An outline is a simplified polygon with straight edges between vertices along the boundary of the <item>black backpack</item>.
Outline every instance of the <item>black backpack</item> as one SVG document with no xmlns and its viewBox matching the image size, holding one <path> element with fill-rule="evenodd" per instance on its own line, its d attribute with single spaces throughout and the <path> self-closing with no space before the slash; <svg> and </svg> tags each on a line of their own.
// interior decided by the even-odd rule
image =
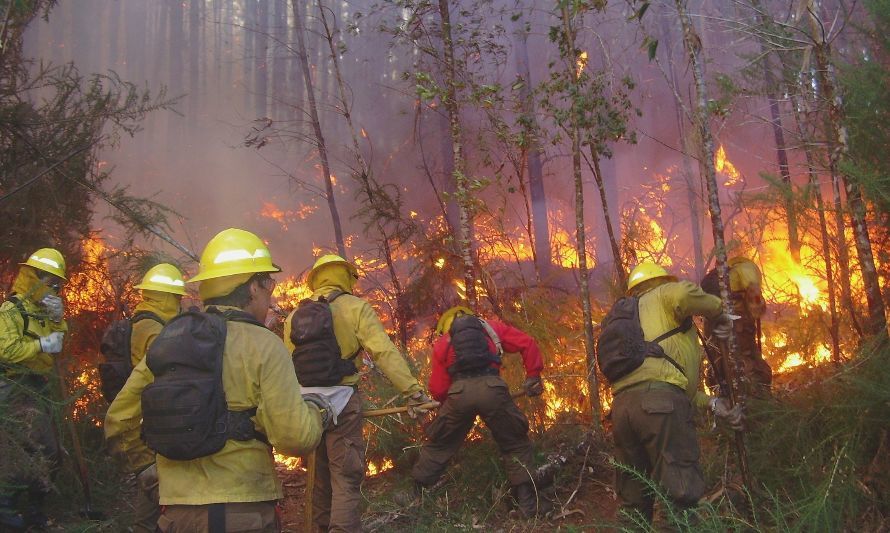
<svg viewBox="0 0 890 533">
<path fill-rule="evenodd" d="M 501 360 L 500 353 L 500 341 L 496 334 L 483 320 L 473 315 L 465 314 L 458 314 L 453 320 L 449 331 L 450 343 L 455 353 L 455 361 L 447 370 L 452 376 L 459 375 L 470 375 L 482 373 L 488 370 L 493 363 L 500 364 Z M 488 342 L 490 338 L 496 346 L 496 351 L 492 353 Z"/>
<path fill-rule="evenodd" d="M 290 339 L 295 347 L 292 356 L 294 366 L 300 384 L 304 386 L 334 386 L 339 384 L 344 377 L 357 373 L 357 368 L 353 360 L 358 355 L 358 351 L 347 359 L 342 359 L 341 350 L 334 333 L 333 320 L 330 304 L 337 298 L 345 293 L 341 291 L 334 291 L 326 297 L 322 296 L 318 300 L 302 299 L 292 317 Z"/>
<path fill-rule="evenodd" d="M 149 311 L 140 311 L 133 316 L 115 321 L 104 331 L 100 346 L 100 351 L 104 358 L 104 362 L 97 365 L 100 378 L 100 388 L 104 398 L 111 403 L 123 387 L 132 371 L 133 367 L 131 363 L 131 341 L 133 324 L 144 319 L 151 319 L 164 326 L 164 321 L 157 315 Z"/>
<path fill-rule="evenodd" d="M 597 362 L 600 370 L 611 384 L 616 382 L 641 366 L 647 357 L 665 359 L 682 373 L 683 369 L 676 361 L 665 353 L 659 342 L 678 333 L 688 331 L 693 325 L 691 317 L 687 317 L 679 326 L 664 333 L 652 341 L 645 340 L 639 317 L 639 297 L 625 297 L 618 300 L 613 306 L 602 322 L 602 329 L 596 344 Z"/>
<path fill-rule="evenodd" d="M 267 443 L 265 436 L 255 430 L 250 417 L 256 414 L 256 407 L 243 411 L 229 411 L 222 380 L 224 351 L 228 321 L 246 322 L 261 327 L 266 327 L 249 314 L 239 311 L 220 311 L 210 306 L 206 312 L 190 311 L 179 315 L 169 322 L 150 347 L 147 356 L 147 364 L 156 379 L 142 391 L 142 439 L 148 447 L 166 458 L 176 460 L 189 460 L 212 455 L 224 447 L 227 440 L 246 440 L 257 439 Z"/>
</svg>

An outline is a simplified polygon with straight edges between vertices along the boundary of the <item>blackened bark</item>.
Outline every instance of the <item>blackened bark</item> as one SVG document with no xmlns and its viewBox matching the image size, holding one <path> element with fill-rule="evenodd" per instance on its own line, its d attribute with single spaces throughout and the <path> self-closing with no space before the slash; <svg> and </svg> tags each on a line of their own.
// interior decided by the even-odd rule
<svg viewBox="0 0 890 533">
<path fill-rule="evenodd" d="M 331 216 L 338 252 L 343 258 L 348 259 L 339 216 L 334 195 L 333 185 L 326 146 L 319 119 L 308 57 L 305 44 L 305 28 L 301 11 L 301 3 L 296 0 L 292 0 L 292 10 L 294 18 L 295 34 L 297 42 L 297 51 L 303 74 L 304 86 L 308 101 L 309 112 L 315 136 L 323 173 L 327 202 Z"/>
<path fill-rule="evenodd" d="M 530 73 L 527 43 L 528 33 L 522 26 L 520 20 L 516 20 L 514 29 L 515 53 L 517 65 L 517 74 L 524 81 L 519 89 L 523 116 L 529 125 L 528 130 L 532 136 L 527 153 L 528 186 L 531 205 L 531 218 L 535 266 L 539 280 L 542 276 L 546 278 L 552 263 L 552 258 L 547 211 L 547 202 L 544 184 L 542 151 L 537 138 L 538 125 L 536 119 L 534 102 L 531 90 L 533 86 Z"/>
</svg>

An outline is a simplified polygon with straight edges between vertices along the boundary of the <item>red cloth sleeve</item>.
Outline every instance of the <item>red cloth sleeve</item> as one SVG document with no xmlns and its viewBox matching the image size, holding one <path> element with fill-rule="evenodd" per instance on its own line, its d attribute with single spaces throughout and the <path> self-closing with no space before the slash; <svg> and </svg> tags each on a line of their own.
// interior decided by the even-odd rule
<svg viewBox="0 0 890 533">
<path fill-rule="evenodd" d="M 452 382 L 450 374 L 447 371 L 448 365 L 446 359 L 450 350 L 449 336 L 447 334 L 439 337 L 433 344 L 433 351 L 431 359 L 431 371 L 428 388 L 429 392 L 434 399 L 438 401 L 444 401 L 447 396 L 447 392 L 450 387 Z"/>
<path fill-rule="evenodd" d="M 543 362 L 542 355 L 538 346 L 532 337 L 519 329 L 495 320 L 487 320 L 489 324 L 501 340 L 502 347 L 504 352 L 519 353 L 522 357 L 527 377 L 536 377 L 540 375 L 543 368 Z"/>
</svg>

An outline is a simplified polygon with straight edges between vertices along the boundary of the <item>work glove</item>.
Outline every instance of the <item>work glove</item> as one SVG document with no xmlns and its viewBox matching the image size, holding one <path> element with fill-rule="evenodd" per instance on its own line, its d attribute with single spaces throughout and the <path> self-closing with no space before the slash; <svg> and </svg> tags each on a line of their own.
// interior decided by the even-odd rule
<svg viewBox="0 0 890 533">
<path fill-rule="evenodd" d="M 729 339 L 733 326 L 733 321 L 741 317 L 726 313 L 722 313 L 715 321 L 713 329 L 713 335 L 720 341 L 726 341 Z"/>
<path fill-rule="evenodd" d="M 60 322 L 63 317 L 64 309 L 63 300 L 58 296 L 51 294 L 47 294 L 41 301 L 42 306 L 44 307 L 50 320 L 54 322 Z"/>
<path fill-rule="evenodd" d="M 317 409 L 321 416 L 323 430 L 326 430 L 336 423 L 336 412 L 332 404 L 325 396 L 314 393 L 307 393 L 302 395 L 304 401 L 308 403 Z"/>
<path fill-rule="evenodd" d="M 429 411 L 430 408 L 438 407 L 440 403 L 432 400 L 424 393 L 419 390 L 408 397 L 407 402 L 407 413 L 412 418 L 416 418 L 420 415 L 424 414 Z"/>
<path fill-rule="evenodd" d="M 716 417 L 723 420 L 734 430 L 739 431 L 743 429 L 744 416 L 741 405 L 736 405 L 730 408 L 730 403 L 728 399 L 722 398 L 712 398 L 709 403 L 712 411 Z"/>
<path fill-rule="evenodd" d="M 61 352 L 62 348 L 64 333 L 62 332 L 53 332 L 48 335 L 39 338 L 41 352 L 49 354 L 56 354 Z"/>
<path fill-rule="evenodd" d="M 146 467 L 136 475 L 136 482 L 140 489 L 146 494 L 155 494 L 158 489 L 159 480 L 156 463 L 152 463 Z"/>
<path fill-rule="evenodd" d="M 541 395 L 543 392 L 543 385 L 540 376 L 536 376 L 534 377 L 528 377 L 525 381 L 523 387 L 527 396 L 530 397 L 535 397 Z"/>
</svg>

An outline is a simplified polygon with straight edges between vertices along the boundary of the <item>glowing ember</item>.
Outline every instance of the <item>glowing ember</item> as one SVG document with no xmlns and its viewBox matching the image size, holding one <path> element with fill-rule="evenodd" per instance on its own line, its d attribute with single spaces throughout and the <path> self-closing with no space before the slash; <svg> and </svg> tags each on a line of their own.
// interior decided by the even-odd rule
<svg viewBox="0 0 890 533">
<path fill-rule="evenodd" d="M 441 270 L 444 267 L 446 262 L 444 258 L 437 258 L 434 264 L 436 268 Z"/>
<path fill-rule="evenodd" d="M 302 466 L 302 459 L 298 457 L 293 457 L 285 456 L 276 452 L 274 454 L 274 459 L 276 463 L 288 471 L 292 471 L 296 470 Z"/>
<path fill-rule="evenodd" d="M 390 458 L 386 458 L 378 465 L 370 460 L 368 464 L 366 472 L 369 477 L 374 476 L 391 469 L 395 466 Z"/>
<path fill-rule="evenodd" d="M 576 61 L 576 77 L 580 77 L 583 71 L 586 66 L 588 58 L 588 54 L 586 51 L 582 51 L 579 55 Z"/>
<path fill-rule="evenodd" d="M 715 164 L 716 170 L 725 176 L 724 187 L 730 187 L 738 183 L 741 179 L 741 175 L 734 165 L 727 158 L 725 150 L 722 144 L 721 144 L 715 154 Z"/>
</svg>

